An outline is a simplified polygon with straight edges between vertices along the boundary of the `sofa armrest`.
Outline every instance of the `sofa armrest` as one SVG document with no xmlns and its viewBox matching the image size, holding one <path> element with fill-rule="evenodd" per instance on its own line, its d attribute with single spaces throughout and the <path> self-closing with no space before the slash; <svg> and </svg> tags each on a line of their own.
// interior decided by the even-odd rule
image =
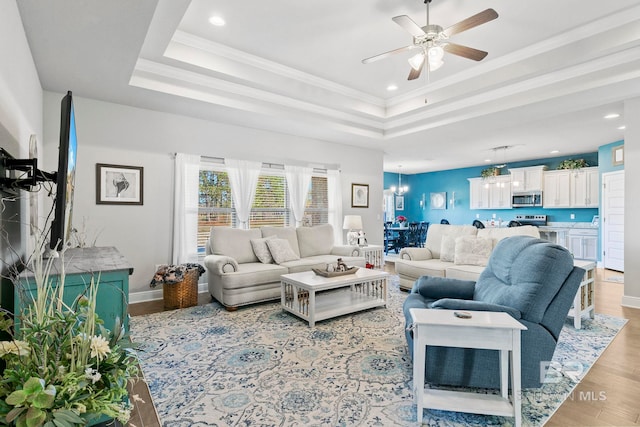
<svg viewBox="0 0 640 427">
<path fill-rule="evenodd" d="M 227 256 L 219 255 L 207 255 L 204 259 L 205 266 L 208 271 L 214 274 L 221 275 L 227 273 L 238 272 L 238 265 L 237 261 L 233 258 Z"/>
<path fill-rule="evenodd" d="M 421 276 L 415 283 L 411 293 L 420 293 L 424 298 L 435 300 L 439 300 L 443 298 L 464 299 L 472 300 L 474 295 L 475 285 L 474 281 L 428 276 Z"/>
<path fill-rule="evenodd" d="M 426 248 L 402 248 L 399 254 L 399 258 L 405 260 L 409 260 L 413 261 L 424 260 L 432 259 L 433 257 L 430 249 Z"/>
<path fill-rule="evenodd" d="M 489 303 L 482 301 L 459 299 L 444 298 L 436 301 L 431 304 L 431 308 L 458 310 L 485 311 L 498 312 L 503 312 L 507 313 L 517 320 L 521 318 L 521 312 L 513 307 Z"/>
<path fill-rule="evenodd" d="M 346 256 L 356 257 L 363 256 L 360 250 L 359 246 L 351 245 L 341 245 L 335 246 L 331 249 L 331 255 Z"/>
</svg>

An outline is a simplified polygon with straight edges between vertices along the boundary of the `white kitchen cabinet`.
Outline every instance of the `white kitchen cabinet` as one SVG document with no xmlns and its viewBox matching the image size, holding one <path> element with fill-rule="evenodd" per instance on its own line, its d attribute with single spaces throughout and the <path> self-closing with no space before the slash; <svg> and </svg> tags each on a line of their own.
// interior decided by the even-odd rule
<svg viewBox="0 0 640 427">
<path fill-rule="evenodd" d="M 597 261 L 598 229 L 591 230 L 589 229 L 581 229 L 575 230 L 571 229 L 568 234 L 568 248 L 576 260 L 579 259 Z"/>
<path fill-rule="evenodd" d="M 588 208 L 599 206 L 599 172 L 597 167 L 593 167 L 589 168 L 583 168 L 571 174 L 571 207 Z"/>
<path fill-rule="evenodd" d="M 512 193 L 524 192 L 543 191 L 544 179 L 543 173 L 547 166 L 531 166 L 533 167 L 528 167 L 509 169 L 512 183 Z"/>
<path fill-rule="evenodd" d="M 566 208 L 571 207 L 571 171 L 567 170 L 544 171 L 543 208 Z"/>
<path fill-rule="evenodd" d="M 511 209 L 511 197 L 512 193 L 511 188 L 511 177 L 508 175 L 496 176 L 496 182 L 490 185 L 490 208 L 497 209 Z"/>
<path fill-rule="evenodd" d="M 490 188 L 488 181 L 482 178 L 469 178 L 470 186 L 470 209 L 489 209 L 491 200 L 489 188 Z"/>
<path fill-rule="evenodd" d="M 470 209 L 511 209 L 511 177 L 508 175 L 495 176 L 492 183 L 488 179 L 478 178 L 469 178 L 470 186 Z"/>
</svg>

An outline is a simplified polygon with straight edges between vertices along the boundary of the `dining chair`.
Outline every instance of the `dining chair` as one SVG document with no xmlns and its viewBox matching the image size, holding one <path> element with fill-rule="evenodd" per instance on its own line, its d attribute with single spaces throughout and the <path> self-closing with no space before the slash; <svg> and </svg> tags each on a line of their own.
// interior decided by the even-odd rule
<svg viewBox="0 0 640 427">
<path fill-rule="evenodd" d="M 408 227 L 407 236 L 406 242 L 408 247 L 419 247 L 419 237 L 420 239 L 419 230 L 419 224 L 416 222 L 411 222 Z"/>
<path fill-rule="evenodd" d="M 390 249 L 394 250 L 396 254 L 399 252 L 398 246 L 398 238 L 394 234 L 394 232 L 390 228 L 393 222 L 389 221 L 384 223 L 384 246 L 385 254 L 387 254 Z"/>
</svg>

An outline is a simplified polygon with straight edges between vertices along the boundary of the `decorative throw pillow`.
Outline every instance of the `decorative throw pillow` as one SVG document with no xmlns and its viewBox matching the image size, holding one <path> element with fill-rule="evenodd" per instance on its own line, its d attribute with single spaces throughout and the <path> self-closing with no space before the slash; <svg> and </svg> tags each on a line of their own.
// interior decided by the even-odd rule
<svg viewBox="0 0 640 427">
<path fill-rule="evenodd" d="M 440 260 L 443 261 L 454 262 L 456 237 L 452 236 L 444 235 L 441 240 L 440 256 Z"/>
<path fill-rule="evenodd" d="M 460 264 L 469 265 L 486 266 L 487 264 L 493 248 L 493 239 L 474 236 L 462 236 L 455 239 L 455 249 L 454 264 Z"/>
<path fill-rule="evenodd" d="M 269 249 L 267 245 L 266 240 L 275 238 L 275 236 L 268 236 L 268 237 L 256 239 L 251 239 L 250 241 L 253 251 L 258 259 L 262 263 L 268 264 L 273 263 L 273 258 Z"/>
<path fill-rule="evenodd" d="M 301 258 L 293 251 L 290 245 L 288 240 L 284 239 L 272 238 L 274 239 L 267 239 L 266 242 L 267 245 L 275 263 L 280 264 L 287 261 L 297 260 Z"/>
</svg>

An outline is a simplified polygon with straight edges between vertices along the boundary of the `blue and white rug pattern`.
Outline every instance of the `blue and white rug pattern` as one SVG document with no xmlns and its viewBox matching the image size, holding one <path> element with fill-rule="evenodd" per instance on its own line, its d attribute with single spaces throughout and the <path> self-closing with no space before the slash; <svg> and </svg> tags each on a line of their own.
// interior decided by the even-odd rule
<svg viewBox="0 0 640 427">
<path fill-rule="evenodd" d="M 130 318 L 132 340 L 140 345 L 141 366 L 163 425 L 174 427 L 226 426 L 416 426 L 416 408 L 413 402 L 411 361 L 408 356 L 401 306 L 407 294 L 398 289 L 396 276 L 392 276 L 388 306 L 320 322 L 313 328 L 298 318 L 281 310 L 278 302 L 253 305 L 229 313 L 217 303 Z M 575 330 L 570 319 L 565 325 L 551 368 L 554 380 L 540 389 L 523 391 L 523 426 L 541 426 L 565 399 L 624 324 L 625 320 L 598 314 L 594 320 L 584 319 L 582 330 Z M 430 426 L 466 426 L 513 425 L 512 418 L 441 411 L 425 410 L 423 423 Z"/>
</svg>

